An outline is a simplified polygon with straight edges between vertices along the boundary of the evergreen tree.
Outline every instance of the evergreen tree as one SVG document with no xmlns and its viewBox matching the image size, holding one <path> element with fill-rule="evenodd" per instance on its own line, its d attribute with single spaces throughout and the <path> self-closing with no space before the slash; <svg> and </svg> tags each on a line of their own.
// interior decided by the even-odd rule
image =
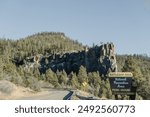
<svg viewBox="0 0 150 117">
<path fill-rule="evenodd" d="M 67 85 L 67 75 L 65 71 L 64 70 L 62 71 L 57 71 L 57 75 L 59 84 L 64 85 L 62 86 Z"/>
<path fill-rule="evenodd" d="M 46 80 L 50 83 L 55 87 L 58 87 L 59 85 L 57 77 L 55 73 L 50 69 L 49 68 L 46 72 Z"/>
<path fill-rule="evenodd" d="M 73 87 L 74 88 L 75 88 L 79 89 L 80 87 L 78 80 L 78 79 L 75 73 L 71 72 L 70 75 L 69 79 L 67 84 Z"/>
<path fill-rule="evenodd" d="M 88 79 L 86 69 L 85 67 L 81 66 L 79 70 L 78 77 L 78 82 L 81 84 L 85 82 L 88 82 Z"/>
<path fill-rule="evenodd" d="M 93 85 L 95 88 L 99 87 L 101 83 L 101 79 L 99 73 L 97 72 L 91 72 L 93 73 L 89 73 L 88 76 L 88 81 L 89 85 Z"/>
<path fill-rule="evenodd" d="M 137 84 L 138 85 L 140 85 L 141 81 L 142 83 L 143 81 L 144 80 L 142 75 L 141 70 L 138 64 L 138 61 L 131 56 L 128 56 L 126 60 L 125 59 L 125 63 L 123 67 L 122 71 L 127 72 L 132 72 L 133 73 L 133 77 Z"/>
</svg>

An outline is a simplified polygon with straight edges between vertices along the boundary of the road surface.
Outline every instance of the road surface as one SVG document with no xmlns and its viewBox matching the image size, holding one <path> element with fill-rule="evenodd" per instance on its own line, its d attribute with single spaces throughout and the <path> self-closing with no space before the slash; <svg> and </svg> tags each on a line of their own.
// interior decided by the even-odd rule
<svg viewBox="0 0 150 117">
<path fill-rule="evenodd" d="M 30 96 L 19 98 L 19 100 L 63 100 L 65 96 L 69 94 L 70 92 L 66 90 L 62 90 L 52 89 L 44 89 L 44 91 L 40 92 L 42 93 L 31 95 L 33 96 Z"/>
</svg>

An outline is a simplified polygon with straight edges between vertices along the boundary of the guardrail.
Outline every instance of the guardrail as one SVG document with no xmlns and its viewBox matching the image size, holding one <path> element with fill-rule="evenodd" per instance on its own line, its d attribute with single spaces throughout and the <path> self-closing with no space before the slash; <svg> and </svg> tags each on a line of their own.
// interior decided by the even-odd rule
<svg viewBox="0 0 150 117">
<path fill-rule="evenodd" d="M 74 91 L 70 91 L 63 99 L 64 100 L 71 100 L 72 94 L 73 96 Z"/>
<path fill-rule="evenodd" d="M 77 97 L 82 100 L 100 100 L 100 99 L 94 96 L 82 96 L 76 91 L 78 90 L 70 90 L 68 94 L 62 99 L 65 100 L 71 100 L 71 98 L 73 94 Z"/>
</svg>

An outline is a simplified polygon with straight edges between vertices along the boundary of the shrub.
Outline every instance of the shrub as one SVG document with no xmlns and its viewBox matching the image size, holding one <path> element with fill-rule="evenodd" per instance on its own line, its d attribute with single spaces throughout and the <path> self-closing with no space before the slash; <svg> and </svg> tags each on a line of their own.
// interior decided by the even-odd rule
<svg viewBox="0 0 150 117">
<path fill-rule="evenodd" d="M 41 89 L 41 84 L 38 80 L 37 78 L 31 77 L 27 79 L 28 87 L 29 87 L 35 91 L 40 91 Z"/>
<path fill-rule="evenodd" d="M 0 92 L 5 94 L 9 94 L 8 95 L 12 93 L 15 89 L 16 88 L 15 85 L 10 82 L 5 80 L 1 80 L 0 83 Z"/>
</svg>

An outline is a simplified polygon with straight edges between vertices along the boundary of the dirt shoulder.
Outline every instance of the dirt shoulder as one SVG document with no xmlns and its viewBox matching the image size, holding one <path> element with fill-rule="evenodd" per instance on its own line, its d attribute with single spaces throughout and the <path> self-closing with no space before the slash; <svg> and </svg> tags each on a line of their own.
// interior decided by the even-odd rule
<svg viewBox="0 0 150 117">
<path fill-rule="evenodd" d="M 0 82 L 0 100 L 59 100 L 63 99 L 63 97 L 69 93 L 67 90 L 54 89 L 48 88 L 42 88 L 40 92 L 36 92 L 30 89 L 31 88 L 20 87 L 22 86 L 17 86 L 14 84 L 8 81 L 4 80 L 3 80 L 1 81 Z"/>
</svg>

